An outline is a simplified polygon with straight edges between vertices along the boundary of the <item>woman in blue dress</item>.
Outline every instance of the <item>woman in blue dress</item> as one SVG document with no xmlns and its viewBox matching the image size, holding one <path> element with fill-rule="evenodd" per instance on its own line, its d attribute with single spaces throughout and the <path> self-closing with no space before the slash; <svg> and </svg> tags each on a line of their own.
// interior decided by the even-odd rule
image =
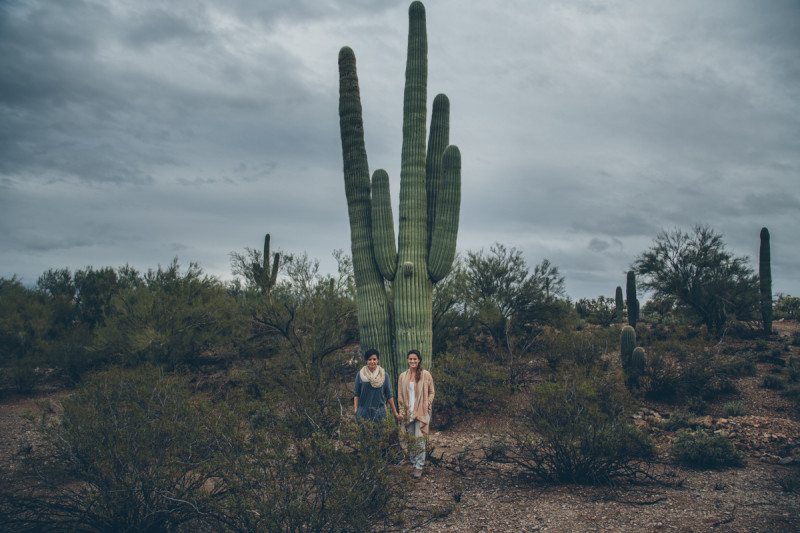
<svg viewBox="0 0 800 533">
<path fill-rule="evenodd" d="M 379 351 L 370 348 L 365 354 L 366 365 L 361 368 L 356 377 L 354 392 L 354 411 L 357 420 L 382 421 L 386 416 L 386 403 L 389 404 L 395 417 L 399 416 L 392 393 L 391 380 L 387 372 L 379 364 Z"/>
</svg>

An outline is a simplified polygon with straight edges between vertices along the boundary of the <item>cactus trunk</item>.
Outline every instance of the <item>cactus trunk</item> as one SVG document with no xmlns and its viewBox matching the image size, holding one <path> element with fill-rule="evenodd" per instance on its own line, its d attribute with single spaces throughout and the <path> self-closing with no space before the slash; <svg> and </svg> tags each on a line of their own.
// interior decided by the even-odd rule
<svg viewBox="0 0 800 533">
<path fill-rule="evenodd" d="M 763 330 L 768 336 L 772 331 L 772 300 L 771 277 L 771 266 L 770 235 L 767 227 L 762 227 L 760 234 L 759 268 L 760 302 Z"/>
<path fill-rule="evenodd" d="M 624 315 L 624 305 L 623 294 L 621 286 L 617 286 L 615 294 L 615 308 L 616 322 L 622 322 Z"/>
<path fill-rule="evenodd" d="M 630 326 L 635 327 L 639 319 L 639 303 L 637 297 L 635 274 L 635 271 L 628 271 L 626 283 L 626 293 L 628 309 L 628 322 Z"/>
<path fill-rule="evenodd" d="M 628 368 L 632 357 L 633 352 L 636 346 L 636 331 L 632 326 L 626 325 L 621 329 L 620 344 L 620 352 L 623 369 Z"/>
<path fill-rule="evenodd" d="M 395 247 L 394 226 L 390 203 L 388 174 L 380 169 L 374 172 L 370 188 L 355 60 L 352 50 L 346 47 L 340 52 L 340 121 L 345 175 L 358 302 L 358 314 L 362 351 L 372 346 L 391 359 L 390 369 L 395 380 L 409 349 L 419 349 L 426 365 L 431 367 L 432 335 L 432 286 L 449 272 L 454 258 L 460 205 L 460 154 L 455 146 L 449 146 L 449 103 L 445 95 L 438 95 L 434 101 L 429 142 L 426 149 L 427 39 L 424 5 L 414 1 L 409 8 L 408 50 L 404 99 L 402 159 L 401 164 L 398 243 Z M 372 330 L 378 332 L 381 344 L 370 344 Z M 384 281 L 391 283 L 392 314 Z"/>
</svg>

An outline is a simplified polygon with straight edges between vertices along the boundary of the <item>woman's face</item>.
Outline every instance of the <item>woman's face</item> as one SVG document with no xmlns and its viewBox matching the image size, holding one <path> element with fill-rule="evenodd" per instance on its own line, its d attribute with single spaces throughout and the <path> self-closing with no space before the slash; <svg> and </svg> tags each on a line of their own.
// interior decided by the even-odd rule
<svg viewBox="0 0 800 533">
<path fill-rule="evenodd" d="M 412 353 L 413 354 L 409 354 L 407 360 L 409 368 L 413 370 L 417 368 L 419 364 L 420 360 L 418 356 L 417 355 Z"/>
<path fill-rule="evenodd" d="M 367 360 L 367 365 L 368 369 L 372 372 L 373 370 L 374 372 L 377 367 L 379 362 L 379 359 L 377 355 L 371 355 Z"/>
</svg>

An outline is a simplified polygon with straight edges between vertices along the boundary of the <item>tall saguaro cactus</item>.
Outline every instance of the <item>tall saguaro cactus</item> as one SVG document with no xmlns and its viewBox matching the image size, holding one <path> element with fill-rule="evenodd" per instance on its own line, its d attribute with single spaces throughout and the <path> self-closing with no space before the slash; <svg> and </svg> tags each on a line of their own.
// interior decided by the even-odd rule
<svg viewBox="0 0 800 533">
<path fill-rule="evenodd" d="M 635 272 L 632 270 L 627 272 L 626 287 L 626 294 L 628 309 L 628 321 L 629 325 L 635 328 L 639 318 L 639 302 L 637 298 Z"/>
<path fill-rule="evenodd" d="M 361 349 L 377 348 L 382 354 L 391 354 L 391 371 L 396 378 L 401 360 L 410 349 L 419 349 L 429 364 L 432 346 L 432 286 L 450 271 L 454 259 L 460 207 L 460 152 L 456 146 L 449 146 L 449 101 L 444 94 L 437 95 L 433 103 L 430 133 L 426 148 L 427 38 L 424 6 L 416 0 L 409 8 L 409 30 L 403 114 L 403 134 L 400 182 L 399 233 L 396 243 L 390 199 L 388 174 L 381 169 L 375 171 L 370 182 L 365 146 L 361 104 L 354 52 L 347 46 L 339 52 L 340 91 L 339 114 L 344 166 L 345 190 L 347 197 L 356 288 Z M 390 283 L 389 294 L 384 281 Z"/>
<path fill-rule="evenodd" d="M 772 333 L 772 301 L 771 278 L 771 264 L 770 235 L 767 227 L 762 227 L 760 234 L 759 267 L 760 303 L 763 329 L 766 334 Z"/>
</svg>

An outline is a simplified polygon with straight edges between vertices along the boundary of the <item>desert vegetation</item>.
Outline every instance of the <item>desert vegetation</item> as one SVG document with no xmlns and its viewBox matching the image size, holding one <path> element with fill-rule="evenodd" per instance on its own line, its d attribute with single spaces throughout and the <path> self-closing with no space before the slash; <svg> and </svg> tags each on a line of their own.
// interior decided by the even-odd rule
<svg viewBox="0 0 800 533">
<path fill-rule="evenodd" d="M 630 265 L 620 265 L 620 279 L 609 279 L 607 294 L 572 301 L 558 266 L 543 257 L 529 262 L 519 249 L 500 242 L 456 255 L 460 186 L 460 152 L 449 144 L 449 103 L 442 94 L 434 100 L 428 144 L 425 140 L 427 49 L 424 7 L 417 1 L 411 5 L 398 243 L 395 239 L 386 172 L 368 173 L 354 52 L 345 46 L 340 53 L 340 125 L 353 257 L 336 251 L 337 272 L 327 273 L 302 251 L 276 251 L 268 233 L 262 248 L 231 252 L 232 282 L 207 275 L 199 265 L 173 262 L 142 272 L 129 267 L 50 268 L 30 287 L 14 277 L 0 280 L 0 361 L 3 410 L 0 446 L 0 525 L 4 530 L 157 531 L 321 531 L 538 529 L 548 512 L 547 525 L 645 530 L 664 526 L 698 531 L 732 523 L 741 530 L 797 528 L 800 409 L 800 337 L 797 298 L 781 294 L 773 304 L 768 230 L 762 230 L 758 272 L 727 249 L 721 234 L 706 226 L 660 232 Z M 438 385 L 425 483 L 411 480 L 394 420 L 368 427 L 352 420 L 352 382 L 366 348 L 379 348 L 393 379 L 406 349 L 419 348 Z M 693 491 L 710 480 L 714 493 L 693 498 Z M 579 515 L 583 505 L 607 516 Z"/>
</svg>

